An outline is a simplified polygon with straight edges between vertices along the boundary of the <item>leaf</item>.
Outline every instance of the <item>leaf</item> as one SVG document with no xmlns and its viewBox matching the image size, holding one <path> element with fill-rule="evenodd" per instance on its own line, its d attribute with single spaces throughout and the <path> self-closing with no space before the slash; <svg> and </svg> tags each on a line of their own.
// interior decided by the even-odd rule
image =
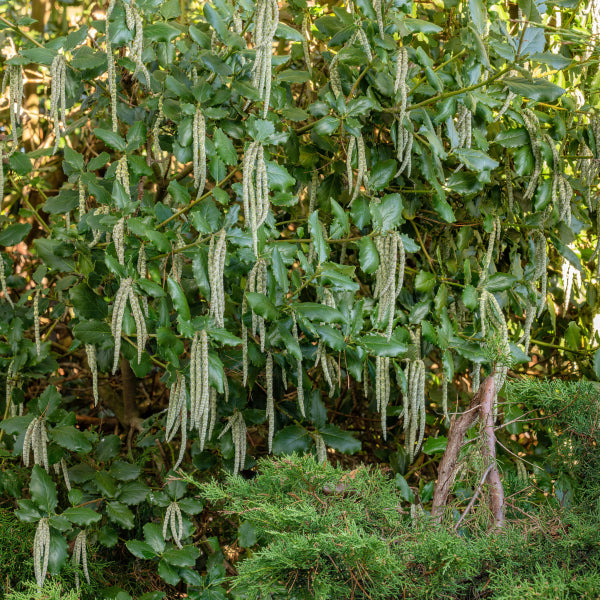
<svg viewBox="0 0 600 600">
<path fill-rule="evenodd" d="M 107 129 L 100 128 L 96 128 L 93 130 L 96 137 L 97 137 L 109 146 L 115 150 L 122 152 L 124 152 L 126 148 L 126 141 L 117 133 Z"/>
<path fill-rule="evenodd" d="M 234 145 L 228 136 L 220 128 L 216 128 L 212 138 L 219 158 L 227 165 L 237 165 L 237 154 Z"/>
<path fill-rule="evenodd" d="M 56 485 L 48 473 L 43 468 L 38 465 L 33 465 L 30 483 L 30 492 L 32 501 L 39 507 L 49 514 L 53 513 L 58 503 L 58 501 Z"/>
<path fill-rule="evenodd" d="M 194 567 L 196 560 L 200 555 L 199 550 L 191 544 L 180 549 L 171 549 L 163 553 L 163 559 L 170 564 L 179 567 Z"/>
<path fill-rule="evenodd" d="M 135 479 L 139 476 L 141 472 L 141 468 L 136 465 L 119 460 L 116 460 L 111 466 L 109 472 L 111 476 L 118 480 L 125 481 L 129 481 Z"/>
<path fill-rule="evenodd" d="M 326 445 L 346 454 L 353 454 L 361 450 L 361 443 L 359 439 L 354 438 L 350 432 L 345 431 L 334 425 L 328 424 L 318 430 Z"/>
<path fill-rule="evenodd" d="M 154 550 L 148 543 L 137 540 L 128 540 L 125 544 L 127 548 L 132 554 L 138 558 L 143 559 L 150 559 L 155 557 L 157 553 Z"/>
<path fill-rule="evenodd" d="M 83 432 L 70 425 L 56 426 L 50 433 L 50 438 L 63 447 L 75 452 L 89 452 L 93 447 Z"/>
<path fill-rule="evenodd" d="M 43 206 L 44 213 L 53 214 L 64 214 L 70 212 L 76 208 L 77 208 L 79 202 L 78 193 L 73 190 L 67 190 L 63 189 L 55 196 L 50 196 Z"/>
<path fill-rule="evenodd" d="M 243 521 L 240 526 L 238 530 L 238 542 L 240 547 L 245 548 L 254 546 L 257 542 L 257 535 L 256 530 L 252 524 L 247 521 Z"/>
<path fill-rule="evenodd" d="M 370 174 L 368 180 L 370 188 L 376 191 L 380 190 L 386 187 L 389 182 L 391 181 L 398 169 L 398 165 L 395 159 L 389 159 L 387 160 L 377 162 Z"/>
<path fill-rule="evenodd" d="M 513 287 L 513 286 L 517 280 L 517 277 L 511 274 L 507 273 L 495 273 L 490 277 L 486 283 L 485 287 L 488 291 L 493 293 L 503 291 Z"/>
<path fill-rule="evenodd" d="M 293 305 L 294 311 L 311 321 L 327 323 L 344 323 L 345 321 L 344 316 L 337 309 L 318 303 L 306 302 Z"/>
<path fill-rule="evenodd" d="M 471 15 L 471 19 L 475 28 L 480 36 L 484 35 L 486 31 L 487 16 L 487 12 L 485 6 L 481 0 L 469 0 L 469 10 Z"/>
<path fill-rule="evenodd" d="M 378 268 L 380 263 L 379 256 L 376 246 L 372 239 L 365 236 L 359 242 L 359 262 L 361 270 L 365 273 L 370 274 L 375 272 Z"/>
<path fill-rule="evenodd" d="M 145 541 L 157 554 L 162 554 L 165 548 L 165 542 L 162 533 L 162 528 L 159 524 L 155 523 L 146 523 L 143 528 Z"/>
<path fill-rule="evenodd" d="M 181 285 L 175 280 L 170 275 L 167 279 L 168 290 L 175 309 L 183 321 L 190 321 L 191 315 L 187 299 Z"/>
<path fill-rule="evenodd" d="M 436 275 L 432 273 L 421 270 L 417 273 L 414 284 L 415 290 L 423 293 L 427 293 L 433 290 L 435 286 L 436 280 Z"/>
<path fill-rule="evenodd" d="M 24 239 L 31 229 L 31 224 L 27 223 L 19 223 L 17 224 L 10 225 L 0 233 L 0 246 L 14 246 Z"/>
<path fill-rule="evenodd" d="M 414 503 L 415 498 L 414 494 L 406 480 L 400 473 L 396 473 L 395 480 L 396 487 L 400 490 L 400 495 L 403 500 L 410 503 Z"/>
<path fill-rule="evenodd" d="M 498 167 L 499 163 L 483 152 L 475 149 L 460 148 L 455 151 L 459 158 L 470 170 L 478 172 L 494 169 Z"/>
<path fill-rule="evenodd" d="M 429 437 L 425 442 L 422 449 L 424 453 L 429 454 L 434 454 L 443 453 L 445 450 L 448 442 L 447 438 L 443 436 L 436 437 L 438 438 Z"/>
<path fill-rule="evenodd" d="M 84 527 L 86 527 L 101 520 L 102 515 L 88 506 L 83 506 L 79 507 L 71 507 L 63 511 L 62 515 L 77 525 Z"/>
<path fill-rule="evenodd" d="M 598 380 L 600 380 L 600 349 L 594 353 L 593 362 L 593 366 L 594 372 Z"/>
<path fill-rule="evenodd" d="M 344 349 L 346 345 L 345 337 L 336 329 L 331 326 L 314 324 L 313 326 L 319 337 L 326 345 L 336 351 L 340 351 Z"/>
<path fill-rule="evenodd" d="M 116 523 L 126 529 L 132 529 L 134 525 L 134 516 L 130 509 L 123 503 L 117 501 L 113 502 L 109 502 L 106 507 L 106 513 L 110 520 Z"/>
<path fill-rule="evenodd" d="M 505 85 L 514 93 L 524 97 L 543 102 L 553 102 L 565 93 L 564 89 L 543 78 L 534 78 L 531 80 L 525 78 L 515 77 L 509 77 L 502 80 Z"/>
<path fill-rule="evenodd" d="M 144 25 L 144 38 L 150 41 L 161 42 L 170 42 L 182 33 L 178 28 L 177 28 L 169 23 L 163 22 L 158 22 L 151 25 Z"/>
<path fill-rule="evenodd" d="M 253 312 L 262 317 L 269 320 L 277 320 L 279 317 L 279 311 L 264 294 L 253 292 L 246 292 L 246 298 Z"/>
<path fill-rule="evenodd" d="M 408 346 L 404 343 L 393 339 L 387 340 L 387 338 L 381 335 L 369 334 L 358 339 L 360 344 L 370 355 L 384 357 L 396 357 L 406 353 Z"/>
<path fill-rule="evenodd" d="M 400 225 L 403 221 L 402 215 L 403 205 L 402 197 L 398 193 L 385 195 L 379 203 L 373 202 L 371 204 L 370 210 L 373 220 L 374 228 L 382 232 L 386 232 L 394 229 Z"/>
<path fill-rule="evenodd" d="M 16 152 L 10 156 L 9 161 L 9 167 L 16 172 L 19 176 L 25 176 L 31 172 L 33 166 L 31 160 L 28 155 L 23 152 Z"/>
<path fill-rule="evenodd" d="M 73 332 L 76 338 L 80 340 L 85 344 L 89 344 L 104 348 L 110 348 L 114 346 L 114 342 L 110 328 L 106 323 L 98 321 L 82 321 L 73 327 Z"/>
<path fill-rule="evenodd" d="M 463 290 L 462 295 L 462 300 L 464 304 L 467 308 L 471 310 L 475 310 L 478 306 L 479 302 L 479 295 L 477 290 L 474 286 L 470 285 L 466 285 Z"/>
<path fill-rule="evenodd" d="M 307 430 L 299 425 L 290 425 L 276 432 L 273 441 L 273 454 L 291 454 L 297 451 L 306 451 L 312 446 L 312 439 Z"/>
<path fill-rule="evenodd" d="M 147 485 L 140 481 L 131 481 L 121 485 L 118 492 L 117 497 L 118 500 L 128 505 L 137 505 L 145 501 L 151 490 Z"/>
<path fill-rule="evenodd" d="M 310 216 L 308 221 L 310 226 L 310 231 L 319 263 L 326 261 L 329 255 L 329 247 L 324 238 L 322 226 L 318 218 L 318 212 L 316 209 Z"/>
<path fill-rule="evenodd" d="M 273 269 L 273 274 L 278 284 L 286 294 L 289 290 L 289 282 L 287 269 L 284 263 L 280 253 L 276 247 L 272 251 L 271 257 Z"/>
<path fill-rule="evenodd" d="M 69 293 L 70 298 L 76 311 L 77 316 L 84 319 L 99 320 L 105 318 L 108 314 L 108 305 L 101 296 L 93 291 L 88 284 L 83 282 L 72 287 Z"/>
<path fill-rule="evenodd" d="M 504 147 L 511 148 L 515 148 L 523 146 L 530 143 L 529 136 L 525 128 L 516 128 L 502 131 L 495 137 L 494 141 Z"/>
</svg>

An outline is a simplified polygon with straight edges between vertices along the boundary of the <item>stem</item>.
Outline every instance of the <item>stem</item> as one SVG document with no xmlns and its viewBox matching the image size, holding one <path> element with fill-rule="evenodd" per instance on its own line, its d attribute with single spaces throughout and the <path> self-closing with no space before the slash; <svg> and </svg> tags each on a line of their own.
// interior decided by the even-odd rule
<svg viewBox="0 0 600 600">
<path fill-rule="evenodd" d="M 207 198 L 211 196 L 216 188 L 220 188 L 228 181 L 239 171 L 235 168 L 222 180 L 216 184 L 213 188 L 192 202 L 182 209 L 176 212 L 164 221 L 156 226 L 157 228 L 161 228 L 165 226 L 165 225 L 179 216 L 188 212 L 192 208 L 200 202 Z"/>
<path fill-rule="evenodd" d="M 10 28 L 17 33 L 41 48 L 44 48 L 44 45 L 37 41 L 32 36 L 15 25 L 4 17 L 0 15 L 0 21 L 6 24 Z"/>
</svg>

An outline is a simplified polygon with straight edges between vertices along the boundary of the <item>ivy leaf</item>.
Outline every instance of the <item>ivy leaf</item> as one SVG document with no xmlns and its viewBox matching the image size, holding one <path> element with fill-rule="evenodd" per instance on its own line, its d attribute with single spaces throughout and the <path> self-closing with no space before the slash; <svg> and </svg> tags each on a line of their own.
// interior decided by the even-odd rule
<svg viewBox="0 0 600 600">
<path fill-rule="evenodd" d="M 47 513 L 52 514 L 58 503 L 58 501 L 56 485 L 48 473 L 43 468 L 38 465 L 34 465 L 32 471 L 30 483 L 30 492 L 33 502 Z"/>
</svg>

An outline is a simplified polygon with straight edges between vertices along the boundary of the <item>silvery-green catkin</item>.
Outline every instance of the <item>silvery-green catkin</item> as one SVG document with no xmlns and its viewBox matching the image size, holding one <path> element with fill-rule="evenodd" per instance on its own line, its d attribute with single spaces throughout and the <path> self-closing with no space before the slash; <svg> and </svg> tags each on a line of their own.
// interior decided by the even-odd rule
<svg viewBox="0 0 600 600">
<path fill-rule="evenodd" d="M 255 141 L 250 144 L 246 150 L 243 161 L 242 195 L 246 225 L 250 227 L 252 236 L 254 253 L 258 257 L 258 228 L 266 221 L 270 207 L 269 190 L 263 146 Z"/>
<path fill-rule="evenodd" d="M 96 352 L 95 346 L 90 344 L 86 344 L 85 347 L 88 362 L 92 376 L 92 386 L 94 402 L 94 406 L 97 406 L 99 398 L 98 391 L 98 374 Z"/>
<path fill-rule="evenodd" d="M 539 131 L 539 120 L 532 110 L 526 108 L 522 110 L 521 115 L 530 139 L 532 153 L 534 158 L 534 171 L 530 178 L 528 186 L 523 196 L 524 201 L 533 198 L 542 169 L 541 141 Z"/>
<path fill-rule="evenodd" d="M 8 109 L 9 113 L 11 132 L 13 140 L 13 145 L 16 149 L 19 145 L 18 140 L 18 123 L 20 122 L 22 109 L 22 102 L 24 95 L 24 88 L 23 69 L 21 65 L 8 65 L 2 83 L 2 88 L 0 93 L 4 94 L 8 83 L 9 90 L 8 101 L 9 105 Z"/>
<path fill-rule="evenodd" d="M 14 309 L 14 305 L 8 291 L 5 269 L 4 258 L 0 254 L 0 283 L 1 289 L 3 293 L 3 296 L 8 302 Z"/>
<path fill-rule="evenodd" d="M 208 260 L 209 282 L 211 294 L 210 305 L 210 315 L 214 320 L 217 327 L 224 327 L 225 298 L 224 285 L 224 278 L 226 254 L 226 232 L 224 228 L 217 234 L 212 236 L 209 248 Z"/>
<path fill-rule="evenodd" d="M 257 0 L 254 16 L 255 26 L 253 36 L 253 40 L 255 52 L 255 58 L 252 70 L 252 84 L 258 91 L 263 104 L 262 117 L 266 118 L 268 113 L 271 88 L 272 71 L 271 67 L 273 39 L 279 22 L 279 8 L 277 0 Z"/>
<path fill-rule="evenodd" d="M 309 45 L 311 37 L 311 24 L 310 17 L 308 13 L 306 13 L 303 19 L 302 26 L 302 46 L 304 57 L 305 63 L 309 74 L 312 74 L 312 68 Z"/>
<path fill-rule="evenodd" d="M 116 0 L 110 0 L 108 6 L 106 14 L 105 25 L 106 54 L 107 60 L 107 79 L 110 98 L 112 132 L 118 132 L 117 102 L 117 89 L 115 64 L 110 37 L 110 33 L 109 20 L 116 3 Z"/>
<path fill-rule="evenodd" d="M 383 11 L 383 0 L 373 0 L 373 7 L 375 11 L 378 27 L 380 37 L 383 39 L 385 34 L 384 32 Z"/>
<path fill-rule="evenodd" d="M 35 290 L 33 298 L 34 327 L 35 338 L 36 352 L 38 357 L 42 356 L 41 355 L 41 347 L 40 324 L 39 301 L 40 292 L 39 288 Z"/>
<path fill-rule="evenodd" d="M 132 2 L 131 4 L 124 4 L 127 25 L 128 29 L 134 31 L 134 38 L 129 48 L 131 57 L 135 65 L 133 76 L 134 77 L 141 71 L 144 76 L 146 86 L 150 86 L 150 75 L 143 61 L 143 24 L 141 15 L 136 5 Z"/>
<path fill-rule="evenodd" d="M 51 67 L 51 89 L 50 112 L 53 122 L 55 138 L 55 143 L 53 153 L 57 152 L 61 137 L 61 113 L 63 124 L 66 120 L 66 60 L 63 53 L 59 52 L 54 58 Z"/>
<path fill-rule="evenodd" d="M 268 423 L 268 447 L 269 453 L 271 453 L 274 433 L 275 419 L 274 407 L 273 384 L 274 375 L 273 368 L 273 358 L 271 352 L 267 352 L 266 375 L 266 391 L 267 397 L 266 404 L 266 416 Z"/>
<path fill-rule="evenodd" d="M 90 584 L 90 580 L 88 568 L 87 553 L 87 538 L 85 530 L 81 530 L 75 540 L 74 549 L 73 547 L 72 564 L 76 567 L 81 564 L 83 570 L 84 576 L 88 584 Z M 76 570 L 75 577 L 76 589 L 79 589 L 80 585 L 79 574 Z"/>
<path fill-rule="evenodd" d="M 48 567 L 50 552 L 50 531 L 48 521 L 46 517 L 40 519 L 35 533 L 33 545 L 33 551 L 34 573 L 37 585 L 40 589 L 43 586 Z"/>
<path fill-rule="evenodd" d="M 197 190 L 197 197 L 201 196 L 204 190 L 206 183 L 206 126 L 201 107 L 197 106 L 194 116 L 192 133 L 193 141 L 192 147 L 193 149 L 193 169 L 194 183 Z"/>
<path fill-rule="evenodd" d="M 86 205 L 85 188 L 83 182 L 81 178 L 79 178 L 78 183 L 79 210 L 79 219 L 81 219 L 86 212 Z"/>
</svg>

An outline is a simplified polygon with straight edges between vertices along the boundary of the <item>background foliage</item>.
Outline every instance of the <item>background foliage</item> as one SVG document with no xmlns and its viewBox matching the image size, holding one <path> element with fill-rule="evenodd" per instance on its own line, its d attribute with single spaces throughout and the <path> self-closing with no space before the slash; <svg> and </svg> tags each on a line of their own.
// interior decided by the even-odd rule
<svg viewBox="0 0 600 600">
<path fill-rule="evenodd" d="M 350 466 L 359 459 L 391 466 L 406 506 L 427 508 L 450 414 L 495 366 L 499 386 L 509 364 L 511 377 L 598 379 L 598 164 L 600 149 L 597 2 L 401 2 L 190 2 L 147 0 L 100 3 L 40 2 L 0 2 L 3 92 L 0 114 L 2 301 L 0 305 L 0 360 L 6 376 L 0 427 L 0 494 L 22 522 L 48 528 L 48 572 L 63 573 L 80 531 L 85 530 L 90 561 L 131 560 L 148 587 L 114 593 L 155 598 L 187 590 L 192 598 L 225 598 L 223 579 L 241 551 L 234 524 L 218 517 L 195 496 L 195 487 L 170 471 L 179 464 L 201 482 L 223 469 L 249 475 L 260 455 L 306 452 Z M 539 501 L 549 493 L 563 506 L 572 502 L 581 473 L 560 467 L 552 435 L 530 418 L 562 410 L 559 405 L 537 405 L 537 394 L 521 389 L 498 402 L 503 473 L 529 478 Z M 458 501 L 468 499 L 479 476 L 476 455 L 456 489 Z M 78 568 L 83 593 L 88 595 L 84 572 Z"/>
</svg>

